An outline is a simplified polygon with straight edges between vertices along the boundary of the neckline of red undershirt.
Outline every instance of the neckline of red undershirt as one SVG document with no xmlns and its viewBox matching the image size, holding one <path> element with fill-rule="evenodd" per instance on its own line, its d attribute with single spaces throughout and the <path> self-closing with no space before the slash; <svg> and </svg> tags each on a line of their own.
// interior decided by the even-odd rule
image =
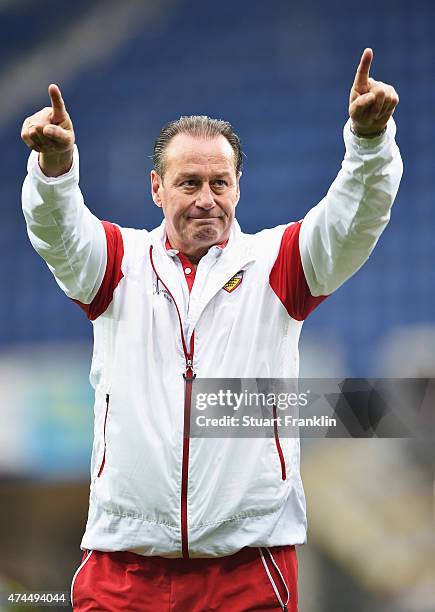
<svg viewBox="0 0 435 612">
<path fill-rule="evenodd" d="M 194 283 L 196 272 L 195 267 L 186 255 L 178 250 L 177 255 L 182 265 L 185 277 L 188 287 L 190 293 L 192 289 Z M 174 250 L 171 244 L 167 235 L 166 236 L 165 247 L 167 251 L 170 250 Z M 223 242 L 212 246 L 216 246 L 222 249 L 224 249 L 228 243 L 228 239 Z"/>
</svg>

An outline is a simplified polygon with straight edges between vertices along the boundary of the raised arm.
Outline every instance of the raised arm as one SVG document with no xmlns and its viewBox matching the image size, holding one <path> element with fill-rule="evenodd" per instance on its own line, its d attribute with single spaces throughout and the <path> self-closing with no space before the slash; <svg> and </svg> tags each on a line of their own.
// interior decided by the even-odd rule
<svg viewBox="0 0 435 612">
<path fill-rule="evenodd" d="M 372 49 L 366 49 L 361 58 L 350 93 L 349 106 L 349 120 L 344 129 L 346 151 L 341 170 L 322 201 L 305 216 L 300 229 L 299 246 L 305 277 L 312 296 L 329 295 L 362 266 L 375 246 L 390 217 L 390 210 L 398 190 L 403 168 L 399 150 L 394 140 L 396 130 L 392 115 L 398 102 L 398 96 L 393 87 L 368 77 L 373 55 Z"/>
<path fill-rule="evenodd" d="M 73 125 L 57 85 L 51 84 L 48 89 L 52 105 L 42 109 L 24 121 L 21 134 L 23 140 L 32 151 L 28 163 L 28 174 L 24 182 L 22 194 L 23 210 L 31 243 L 48 265 L 61 289 L 70 297 L 84 304 L 91 304 L 104 280 L 108 260 L 107 253 L 106 234 L 119 241 L 119 231 L 115 226 L 105 227 L 85 206 L 79 186 L 79 171 L 78 154 L 75 146 Z"/>
</svg>

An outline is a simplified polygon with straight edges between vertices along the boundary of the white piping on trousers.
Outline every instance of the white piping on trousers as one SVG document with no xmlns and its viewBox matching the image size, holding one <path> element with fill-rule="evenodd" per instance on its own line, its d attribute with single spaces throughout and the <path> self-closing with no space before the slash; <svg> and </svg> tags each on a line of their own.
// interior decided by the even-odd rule
<svg viewBox="0 0 435 612">
<path fill-rule="evenodd" d="M 92 554 L 93 550 L 90 550 L 87 556 L 82 562 L 76 571 L 72 579 L 70 592 L 71 606 L 73 609 L 73 590 L 75 582 L 76 579 L 78 574 L 87 562 Z"/>
<path fill-rule="evenodd" d="M 279 568 L 272 555 L 271 551 L 266 546 L 265 550 L 266 549 L 273 564 L 280 576 L 281 580 L 285 587 L 287 595 L 286 603 L 283 603 L 278 590 L 265 560 L 262 548 L 259 548 L 259 550 L 262 562 L 270 582 L 280 605 L 284 612 L 286 611 L 290 596 L 289 591 L 287 585 Z"/>
</svg>

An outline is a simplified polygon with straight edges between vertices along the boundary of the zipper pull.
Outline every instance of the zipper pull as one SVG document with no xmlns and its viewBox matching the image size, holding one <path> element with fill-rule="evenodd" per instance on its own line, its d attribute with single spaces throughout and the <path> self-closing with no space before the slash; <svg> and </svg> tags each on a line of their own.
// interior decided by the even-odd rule
<svg viewBox="0 0 435 612">
<path fill-rule="evenodd" d="M 191 358 L 187 358 L 186 361 L 186 370 L 184 374 L 183 372 L 183 376 L 186 381 L 191 381 L 195 379 L 196 375 L 193 370 L 193 363 Z"/>
</svg>

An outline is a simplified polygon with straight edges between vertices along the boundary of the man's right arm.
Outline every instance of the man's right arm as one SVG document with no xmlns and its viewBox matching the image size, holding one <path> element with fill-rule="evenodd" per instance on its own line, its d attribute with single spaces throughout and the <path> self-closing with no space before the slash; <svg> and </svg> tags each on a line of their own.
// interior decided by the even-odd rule
<svg viewBox="0 0 435 612">
<path fill-rule="evenodd" d="M 92 214 L 85 205 L 79 186 L 79 162 L 77 149 L 75 147 L 73 163 L 69 171 L 56 177 L 47 177 L 42 171 L 38 162 L 38 152 L 32 151 L 28 163 L 28 174 L 24 182 L 22 193 L 22 202 L 29 238 L 34 248 L 45 261 L 55 277 L 58 284 L 67 296 L 84 304 L 90 304 L 97 293 L 105 274 L 107 258 L 106 238 L 104 228 L 100 220 Z"/>
<path fill-rule="evenodd" d="M 91 304 L 102 286 L 108 283 L 108 251 L 111 243 L 122 242 L 118 228 L 109 224 L 104 225 L 86 208 L 79 186 L 79 162 L 77 149 L 74 144 L 74 132 L 72 123 L 57 85 L 52 84 L 48 88 L 51 104 L 24 120 L 21 135 L 22 139 L 32 151 L 28 163 L 28 174 L 23 185 L 22 200 L 29 238 L 36 251 L 43 257 L 65 294 L 83 305 Z M 116 252 L 116 248 L 111 248 L 111 260 Z"/>
</svg>

